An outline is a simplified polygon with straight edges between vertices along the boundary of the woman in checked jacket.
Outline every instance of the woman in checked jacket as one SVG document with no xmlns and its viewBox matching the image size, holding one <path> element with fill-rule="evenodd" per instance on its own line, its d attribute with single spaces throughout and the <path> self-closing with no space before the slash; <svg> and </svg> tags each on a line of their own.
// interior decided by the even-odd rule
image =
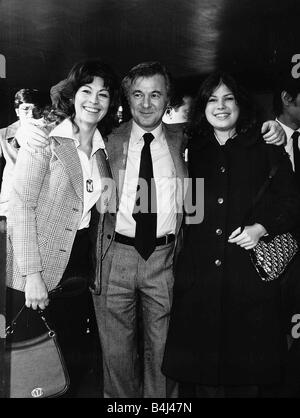
<svg viewBox="0 0 300 418">
<path fill-rule="evenodd" d="M 89 287 L 93 279 L 93 259 L 94 243 L 92 237 L 97 236 L 93 231 L 92 224 L 97 228 L 99 216 L 103 218 L 112 190 L 112 184 L 105 149 L 105 143 L 101 133 L 106 134 L 112 125 L 116 109 L 118 83 L 112 70 L 105 64 L 96 60 L 77 63 L 70 72 L 64 87 L 60 92 L 55 110 L 61 121 L 49 134 L 49 145 L 45 148 L 34 148 L 25 145 L 20 148 L 14 174 L 13 188 L 8 219 L 8 272 L 7 317 L 8 324 L 25 302 L 27 308 L 21 317 L 16 333 L 15 338 L 21 340 L 27 339 L 44 331 L 42 321 L 34 311 L 38 308 L 46 311 L 49 321 L 55 330 L 67 364 L 71 382 L 71 392 L 75 391 L 80 379 L 80 365 L 84 363 L 87 349 L 85 342 L 88 317 L 93 319 L 94 315 Z M 70 295 L 49 300 L 49 292 L 70 277 L 80 277 L 84 284 L 81 290 Z M 91 215 L 95 212 L 95 220 Z"/>
</svg>

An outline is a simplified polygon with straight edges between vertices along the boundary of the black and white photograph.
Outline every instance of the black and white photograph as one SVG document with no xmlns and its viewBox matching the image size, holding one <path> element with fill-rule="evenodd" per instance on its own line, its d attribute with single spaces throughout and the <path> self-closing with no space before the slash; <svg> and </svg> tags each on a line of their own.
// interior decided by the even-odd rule
<svg viewBox="0 0 300 418">
<path fill-rule="evenodd" d="M 300 399 L 300 4 L 297 0 L 0 0 L 0 399 L 99 398 L 103 415 L 170 415 L 189 416 L 199 410 L 199 399 Z"/>
</svg>

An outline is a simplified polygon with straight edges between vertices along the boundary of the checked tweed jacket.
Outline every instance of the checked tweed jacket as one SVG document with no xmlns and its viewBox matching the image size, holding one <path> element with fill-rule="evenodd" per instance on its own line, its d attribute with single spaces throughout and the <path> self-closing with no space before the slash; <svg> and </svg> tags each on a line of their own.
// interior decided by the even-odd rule
<svg viewBox="0 0 300 418">
<path fill-rule="evenodd" d="M 7 286 L 23 291 L 25 284 L 24 275 L 40 271 L 49 291 L 53 289 L 60 281 L 68 262 L 75 237 L 83 213 L 83 179 L 80 161 L 73 139 L 52 136 L 50 145 L 44 149 L 33 149 L 25 146 L 21 147 L 15 168 L 13 186 L 10 202 L 10 210 L 8 218 L 8 229 Z M 96 220 L 91 222 L 97 229 L 101 227 L 112 189 L 112 182 L 107 181 L 110 177 L 106 156 L 104 151 L 100 149 L 96 152 L 97 161 L 101 179 L 106 179 L 103 184 L 101 197 L 96 205 L 98 210 Z M 97 236 L 98 231 L 92 235 Z"/>
</svg>

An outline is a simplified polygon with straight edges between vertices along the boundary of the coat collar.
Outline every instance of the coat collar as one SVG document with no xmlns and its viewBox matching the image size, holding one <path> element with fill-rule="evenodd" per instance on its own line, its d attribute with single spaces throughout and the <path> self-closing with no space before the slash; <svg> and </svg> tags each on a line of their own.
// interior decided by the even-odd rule
<svg viewBox="0 0 300 418">
<path fill-rule="evenodd" d="M 243 147 L 250 147 L 261 141 L 261 136 L 259 128 L 253 128 L 244 133 L 241 133 L 232 138 L 227 141 L 225 147 L 233 146 L 237 145 Z M 209 145 L 218 144 L 218 143 L 214 136 L 213 132 L 209 132 L 201 137 L 199 136 L 194 136 L 191 142 L 192 147 L 196 149 L 201 149 Z"/>
<path fill-rule="evenodd" d="M 72 140 L 75 142 L 76 147 L 79 147 L 80 143 L 80 142 L 74 130 L 74 126 L 69 118 L 67 118 L 54 128 L 49 135 L 49 138 L 53 136 L 56 137 L 60 138 L 64 138 Z M 104 149 L 105 145 L 101 134 L 98 129 L 96 129 L 93 136 L 92 141 L 92 155 L 100 148 Z"/>
</svg>

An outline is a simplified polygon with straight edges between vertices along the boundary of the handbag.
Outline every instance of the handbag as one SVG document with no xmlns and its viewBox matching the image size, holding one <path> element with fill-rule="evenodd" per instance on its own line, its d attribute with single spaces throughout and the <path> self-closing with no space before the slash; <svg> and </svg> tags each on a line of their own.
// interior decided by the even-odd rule
<svg viewBox="0 0 300 418">
<path fill-rule="evenodd" d="M 47 330 L 43 335 L 27 340 L 19 342 L 6 344 L 6 353 L 5 353 L 8 382 L 8 398 L 44 398 L 60 396 L 66 392 L 70 383 L 68 374 L 60 348 L 57 341 L 55 332 L 48 324 L 41 310 L 36 312 L 44 323 Z M 6 337 L 12 335 L 18 318 L 24 309 L 25 304 L 18 313 L 10 325 L 6 329 Z"/>
<path fill-rule="evenodd" d="M 281 276 L 295 256 L 299 249 L 299 246 L 297 241 L 290 232 L 279 234 L 271 238 L 267 237 L 262 237 L 254 248 L 249 251 L 251 261 L 258 274 L 262 281 L 267 282 L 273 281 Z M 268 177 L 254 199 L 252 210 L 257 204 L 269 186 L 280 165 L 280 161 L 278 164 L 272 167 Z"/>
<path fill-rule="evenodd" d="M 250 252 L 250 258 L 257 272 L 262 280 L 266 282 L 269 282 L 274 280 L 281 276 L 298 251 L 299 247 L 297 242 L 290 232 L 277 235 L 272 240 L 260 239 L 258 243 Z"/>
</svg>

